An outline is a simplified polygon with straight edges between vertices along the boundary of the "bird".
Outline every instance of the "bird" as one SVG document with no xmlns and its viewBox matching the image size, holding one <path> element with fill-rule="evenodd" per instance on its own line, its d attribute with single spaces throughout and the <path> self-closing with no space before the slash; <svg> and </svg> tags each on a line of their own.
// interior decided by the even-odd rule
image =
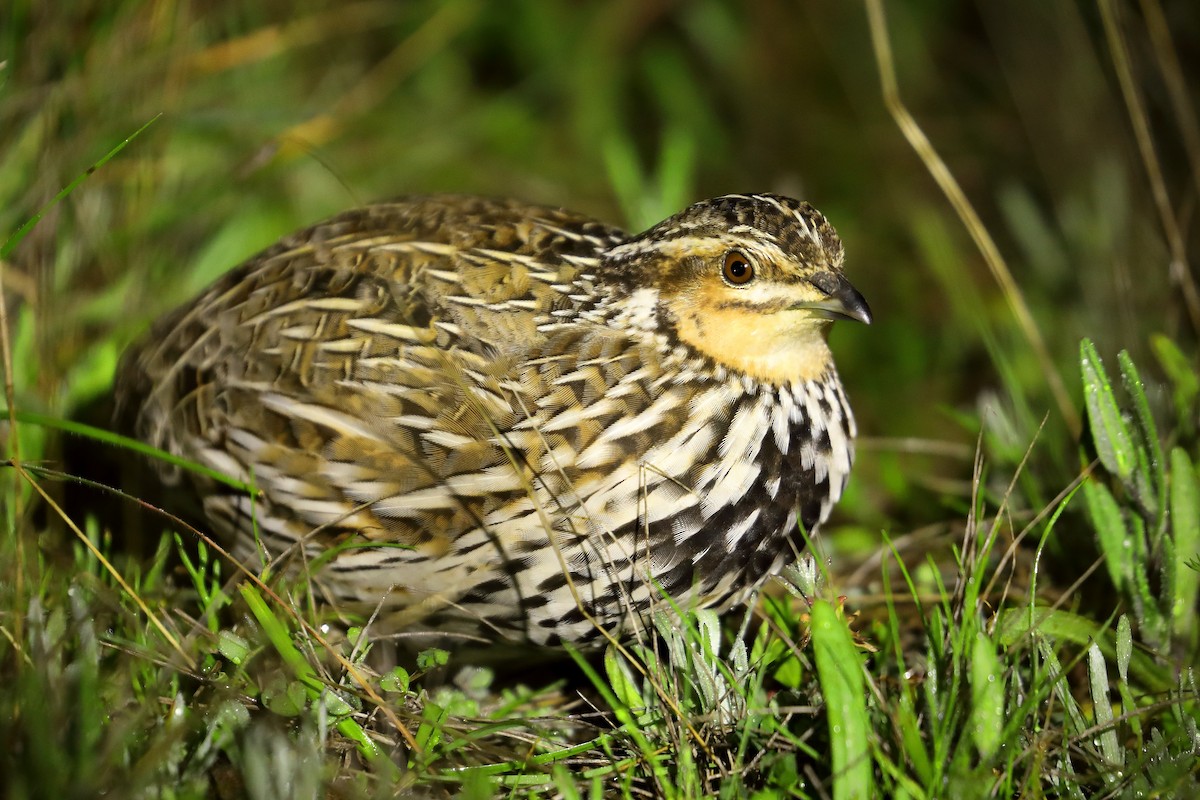
<svg viewBox="0 0 1200 800">
<path fill-rule="evenodd" d="M 844 245 L 827 219 L 809 203 L 770 193 L 747 193 L 700 201 L 636 235 L 575 212 L 512 200 L 460 195 L 413 196 L 356 208 L 289 236 L 225 274 L 192 301 L 165 315 L 124 352 L 115 377 L 116 402 L 130 434 L 157 448 L 251 484 L 256 492 L 238 491 L 174 464 L 156 461 L 157 479 L 198 499 L 212 528 L 244 565 L 300 576 L 340 618 L 370 619 L 375 631 L 550 647 L 587 646 L 638 633 L 656 610 L 733 607 L 796 558 L 842 494 L 853 463 L 856 426 L 827 341 L 832 320 L 872 321 L 868 303 L 843 274 Z"/>
</svg>

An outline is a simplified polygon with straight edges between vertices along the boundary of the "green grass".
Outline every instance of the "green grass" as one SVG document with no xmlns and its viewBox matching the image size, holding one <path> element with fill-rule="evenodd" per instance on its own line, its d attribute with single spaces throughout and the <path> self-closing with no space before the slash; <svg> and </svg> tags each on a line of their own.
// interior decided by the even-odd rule
<svg viewBox="0 0 1200 800">
<path fill-rule="evenodd" d="M 66 10 L 21 0 L 0 11 L 0 346 L 6 382 L 0 503 L 0 794 L 9 797 L 825 797 L 1188 797 L 1200 795 L 1196 666 L 1200 661 L 1200 368 L 1194 260 L 1200 136 L 1187 82 L 1200 20 L 1175 6 L 1031 0 L 968 7 L 946 0 L 907 5 L 829 0 L 790 5 L 486 2 L 205 4 L 80 0 Z M 805 196 L 826 212 L 846 241 L 849 273 L 877 312 L 874 327 L 837 326 L 832 343 L 864 435 L 851 488 L 813 552 L 748 610 L 658 623 L 655 635 L 538 668 L 435 650 L 405 656 L 361 627 L 330 627 L 303 587 L 242 573 L 202 531 L 152 508 L 109 462 L 133 461 L 130 445 L 109 434 L 104 402 L 119 351 L 153 319 L 277 236 L 363 200 L 421 191 L 472 191 L 567 205 L 638 229 L 702 196 L 762 188 Z M 117 493 L 78 488 L 96 479 Z"/>
</svg>

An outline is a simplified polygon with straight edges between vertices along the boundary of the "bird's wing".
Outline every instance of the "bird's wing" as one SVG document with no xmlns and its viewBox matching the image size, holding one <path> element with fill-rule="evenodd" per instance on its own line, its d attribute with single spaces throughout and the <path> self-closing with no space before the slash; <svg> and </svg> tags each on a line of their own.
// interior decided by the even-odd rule
<svg viewBox="0 0 1200 800">
<path fill-rule="evenodd" d="M 537 412 L 537 399 L 523 394 L 516 365 L 527 362 L 543 340 L 535 321 L 574 301 L 564 287 L 593 264 L 599 250 L 621 240 L 621 231 L 554 209 L 470 198 L 432 197 L 381 204 L 350 212 L 290 237 L 225 276 L 196 301 L 168 316 L 124 360 L 118 382 L 122 404 L 136 416 L 136 433 L 164 449 L 257 484 L 264 494 L 257 500 L 209 491 L 209 509 L 233 531 L 247 534 L 256 523 L 260 534 L 287 542 L 321 529 L 313 539 L 315 552 L 351 532 L 373 540 L 415 546 L 446 539 L 475 524 L 507 492 L 527 490 L 528 470 L 513 466 L 523 455 L 506 444 L 505 435 L 522 417 Z"/>
</svg>

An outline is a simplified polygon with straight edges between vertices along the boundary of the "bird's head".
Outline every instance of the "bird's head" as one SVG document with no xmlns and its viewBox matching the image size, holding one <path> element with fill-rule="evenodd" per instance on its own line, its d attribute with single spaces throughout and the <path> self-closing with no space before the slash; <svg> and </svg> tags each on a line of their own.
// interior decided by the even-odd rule
<svg viewBox="0 0 1200 800">
<path fill-rule="evenodd" d="M 731 195 L 697 203 L 606 253 L 607 273 L 616 277 L 626 291 L 621 301 L 629 307 L 628 321 L 655 329 L 682 342 L 726 368 L 775 385 L 821 377 L 833 364 L 825 338 L 831 319 L 851 319 L 870 324 L 871 313 L 865 300 L 843 275 L 843 247 L 837 234 L 822 214 L 806 202 L 771 194 Z"/>
</svg>

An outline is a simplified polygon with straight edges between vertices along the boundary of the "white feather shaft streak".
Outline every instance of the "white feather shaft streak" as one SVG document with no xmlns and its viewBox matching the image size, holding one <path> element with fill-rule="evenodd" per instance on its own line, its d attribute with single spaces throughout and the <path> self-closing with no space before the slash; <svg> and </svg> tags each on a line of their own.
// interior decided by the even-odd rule
<svg viewBox="0 0 1200 800">
<path fill-rule="evenodd" d="M 462 277 L 459 273 L 449 270 L 445 270 L 430 268 L 423 271 L 427 275 L 434 278 L 448 283 L 457 284 L 461 283 Z"/>
<path fill-rule="evenodd" d="M 267 392 L 262 395 L 260 401 L 264 407 L 285 417 L 303 420 L 328 428 L 337 435 L 365 438 L 374 441 L 382 441 L 378 431 L 367 425 L 360 419 L 327 406 L 310 403 L 299 402 L 295 398 L 276 392 Z"/>
<path fill-rule="evenodd" d="M 712 475 L 707 490 L 701 489 L 702 503 L 702 514 L 706 519 L 724 508 L 737 502 L 748 493 L 758 478 L 761 471 L 760 465 L 756 461 L 739 459 L 725 460 L 710 468 Z"/>
<path fill-rule="evenodd" d="M 364 304 L 359 299 L 342 297 L 320 297 L 316 298 L 303 298 L 269 308 L 244 320 L 241 324 L 246 327 L 252 327 L 263 323 L 270 319 L 295 315 L 303 316 L 315 312 L 340 312 L 350 314 L 360 310 Z"/>
<path fill-rule="evenodd" d="M 561 412 L 548 420 L 543 422 L 535 422 L 530 426 L 545 432 L 555 432 L 575 427 L 584 421 L 616 413 L 619 411 L 619 405 L 613 400 L 607 397 L 585 406 L 577 406 Z"/>
<path fill-rule="evenodd" d="M 432 342 L 437 335 L 427 328 L 418 328 L 411 326 L 378 319 L 366 318 L 358 318 L 346 321 L 348 327 L 368 333 L 380 335 L 402 341 L 419 343 L 423 344 Z"/>
<path fill-rule="evenodd" d="M 742 540 L 754 525 L 761 513 L 761 509 L 755 509 L 742 520 L 727 530 L 724 538 L 727 548 L 733 550 L 743 544 Z"/>
<path fill-rule="evenodd" d="M 482 248 L 476 248 L 469 252 L 473 255 L 483 255 L 485 263 L 491 261 L 509 264 L 514 263 L 536 269 L 545 270 L 546 264 L 534 256 L 507 251 Z"/>
<path fill-rule="evenodd" d="M 418 252 L 430 255 L 453 255 L 458 249 L 454 245 L 424 241 L 397 241 L 391 237 L 377 237 L 370 239 L 363 239 L 354 241 L 355 249 L 368 249 L 399 253 Z"/>
<path fill-rule="evenodd" d="M 644 431 L 660 423 L 668 412 L 679 407 L 684 402 L 681 391 L 665 392 L 649 406 L 638 413 L 617 421 L 607 429 L 592 445 L 603 447 L 622 438 Z M 586 468 L 590 447 L 581 454 L 580 466 Z"/>
<path fill-rule="evenodd" d="M 369 344 L 369 339 L 363 338 L 345 338 L 341 339 L 334 339 L 323 341 L 316 343 L 317 348 L 321 351 L 326 353 L 341 354 L 361 353 Z"/>
</svg>

